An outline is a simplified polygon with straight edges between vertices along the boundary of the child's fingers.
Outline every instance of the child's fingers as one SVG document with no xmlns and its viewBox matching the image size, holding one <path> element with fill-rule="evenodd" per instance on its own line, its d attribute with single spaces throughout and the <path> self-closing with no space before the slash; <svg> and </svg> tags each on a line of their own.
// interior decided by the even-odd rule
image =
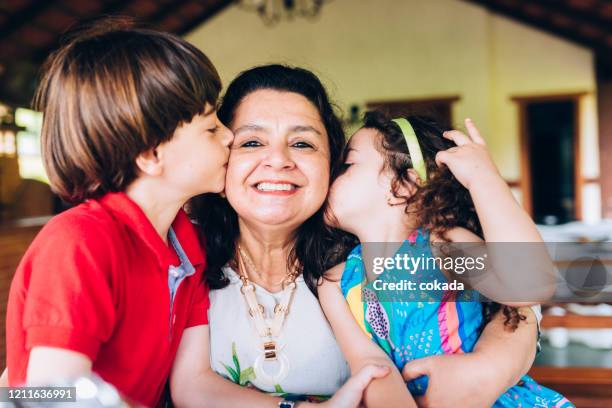
<svg viewBox="0 0 612 408">
<path fill-rule="evenodd" d="M 438 166 L 439 167 L 443 165 L 447 165 L 451 158 L 452 154 L 458 151 L 458 147 L 452 147 L 452 148 L 438 152 L 435 157 L 435 161 Z"/>
<path fill-rule="evenodd" d="M 389 374 L 390 370 L 387 366 L 374 365 L 370 364 L 362 368 L 358 373 L 353 376 L 347 381 L 346 386 L 356 392 L 363 392 L 370 382 L 374 379 L 383 377 Z"/>
<path fill-rule="evenodd" d="M 462 132 L 457 130 L 451 130 L 443 133 L 443 136 L 448 139 L 453 141 L 457 146 L 461 146 L 467 144 L 472 143 L 472 140 L 466 135 Z"/>
<path fill-rule="evenodd" d="M 424 375 L 430 375 L 429 359 L 427 357 L 418 359 L 411 361 L 404 366 L 402 370 L 402 376 L 405 381 L 409 381 L 417 378 Z"/>
<path fill-rule="evenodd" d="M 440 167 L 445 164 L 448 154 L 446 151 L 440 151 L 436 154 L 435 158 L 435 162 L 438 167 Z"/>
<path fill-rule="evenodd" d="M 486 143 L 483 137 L 481 136 L 479 131 L 473 122 L 470 118 L 466 118 L 468 119 L 465 119 L 465 125 L 469 135 L 471 137 L 472 141 L 478 144 L 482 145 L 486 145 Z"/>
</svg>

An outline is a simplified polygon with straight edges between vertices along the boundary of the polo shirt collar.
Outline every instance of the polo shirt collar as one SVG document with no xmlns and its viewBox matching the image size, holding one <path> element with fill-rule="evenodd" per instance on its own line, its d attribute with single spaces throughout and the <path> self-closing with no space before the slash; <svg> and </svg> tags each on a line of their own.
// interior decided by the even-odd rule
<svg viewBox="0 0 612 408">
<path fill-rule="evenodd" d="M 167 269 L 169 265 L 180 265 L 180 259 L 172 247 L 165 243 L 141 208 L 123 192 L 114 192 L 105 194 L 99 201 L 101 205 L 112 212 L 118 220 L 132 230 L 156 255 L 163 270 Z M 180 209 L 171 225 L 182 247 L 190 262 L 195 266 L 204 263 L 204 253 L 195 228 L 184 211 Z"/>
</svg>

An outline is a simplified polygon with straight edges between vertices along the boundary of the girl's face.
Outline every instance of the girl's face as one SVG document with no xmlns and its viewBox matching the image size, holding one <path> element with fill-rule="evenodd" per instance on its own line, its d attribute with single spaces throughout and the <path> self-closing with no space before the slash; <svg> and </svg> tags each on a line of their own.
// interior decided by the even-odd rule
<svg viewBox="0 0 612 408">
<path fill-rule="evenodd" d="M 335 226 L 351 233 L 356 233 L 356 227 L 364 224 L 364 220 L 375 218 L 388 209 L 387 200 L 390 195 L 392 178 L 390 172 L 385 169 L 383 157 L 377 148 L 381 137 L 376 129 L 362 128 L 351 137 L 347 146 L 344 165 L 346 170 L 335 180 L 330 188 L 330 194 L 328 200 L 328 210 L 334 218 L 329 221 Z"/>
<path fill-rule="evenodd" d="M 228 165 L 225 192 L 230 203 L 243 221 L 268 225 L 298 227 L 322 206 L 329 190 L 330 160 L 328 136 L 325 127 L 315 106 L 300 94 L 265 89 L 256 91 L 246 96 L 240 103 L 235 112 L 231 128 L 235 136 Z"/>
</svg>

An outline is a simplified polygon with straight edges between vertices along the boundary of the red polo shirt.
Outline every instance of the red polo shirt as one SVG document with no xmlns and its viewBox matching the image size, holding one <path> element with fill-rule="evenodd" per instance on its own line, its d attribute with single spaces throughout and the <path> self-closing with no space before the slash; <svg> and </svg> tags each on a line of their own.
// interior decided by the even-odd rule
<svg viewBox="0 0 612 408">
<path fill-rule="evenodd" d="M 17 385 L 25 382 L 30 349 L 36 346 L 49 346 L 72 350 L 86 355 L 93 363 L 93 371 L 113 385 L 128 398 L 148 406 L 156 405 L 161 396 L 184 329 L 193 326 L 207 324 L 208 293 L 202 282 L 205 257 L 196 229 L 181 209 L 172 225 L 179 242 L 196 272 L 182 281 L 176 292 L 171 316 L 170 292 L 168 281 L 169 266 L 181 264 L 176 252 L 162 240 L 141 209 L 123 193 L 111 193 L 98 200 L 90 200 L 53 218 L 39 233 L 25 254 L 12 281 L 7 309 L 7 361 L 10 385 Z"/>
</svg>

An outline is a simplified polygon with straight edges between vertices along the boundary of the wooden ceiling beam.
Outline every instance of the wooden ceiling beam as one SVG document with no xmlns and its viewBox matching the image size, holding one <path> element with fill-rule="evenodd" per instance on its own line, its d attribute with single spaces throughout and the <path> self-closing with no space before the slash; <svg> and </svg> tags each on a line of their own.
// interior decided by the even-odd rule
<svg viewBox="0 0 612 408">
<path fill-rule="evenodd" d="M 526 13 L 520 8 L 507 6 L 499 2 L 487 0 L 463 0 L 465 1 L 479 5 L 491 11 L 508 17 L 536 28 L 559 36 L 573 42 L 591 49 L 597 53 L 610 55 L 612 52 L 612 47 L 608 46 L 605 35 L 601 37 L 601 41 L 594 40 L 590 37 L 585 36 L 580 33 L 577 25 L 575 29 L 571 28 L 563 28 L 553 23 L 547 18 L 535 17 Z M 572 19 L 571 14 L 567 18 Z M 609 33 L 609 30 L 604 31 Z"/>
<path fill-rule="evenodd" d="M 612 33 L 612 22 L 599 14 L 599 7 L 594 7 L 591 12 L 583 11 L 586 9 L 581 9 L 569 6 L 565 1 L 551 0 L 539 0 L 533 3 L 547 8 L 551 11 L 561 12 L 571 19 L 579 21 L 582 24 L 589 24 L 595 27 L 605 33 Z"/>
<path fill-rule="evenodd" d="M 177 32 L 178 35 L 184 35 L 193 29 L 231 4 L 234 0 L 209 0 L 208 2 L 210 5 L 201 13 L 192 18 L 191 21 L 179 29 Z"/>
<path fill-rule="evenodd" d="M 119 12 L 125 5 L 125 0 L 115 0 L 107 3 L 103 9 L 96 13 L 96 16 L 106 16 L 115 14 Z M 33 61 L 37 63 L 44 61 L 51 52 L 59 45 L 59 41 L 63 33 L 58 33 L 58 40 L 54 42 L 53 46 L 48 47 L 44 47 L 38 50 L 35 50 L 32 56 Z M 92 16 L 80 16 L 73 14 L 73 16 L 80 20 L 87 20 L 88 18 L 92 18 Z M 67 30 L 71 27 L 66 27 Z"/>
<path fill-rule="evenodd" d="M 33 0 L 31 4 L 15 13 L 9 16 L 7 23 L 0 27 L 0 39 L 4 39 L 25 25 L 30 23 L 32 20 L 55 4 L 57 0 Z"/>
<path fill-rule="evenodd" d="M 181 1 L 172 1 L 162 7 L 157 11 L 147 18 L 148 23 L 153 26 L 157 25 L 170 14 L 174 14 L 176 12 L 184 5 L 189 1 L 187 0 Z"/>
</svg>

